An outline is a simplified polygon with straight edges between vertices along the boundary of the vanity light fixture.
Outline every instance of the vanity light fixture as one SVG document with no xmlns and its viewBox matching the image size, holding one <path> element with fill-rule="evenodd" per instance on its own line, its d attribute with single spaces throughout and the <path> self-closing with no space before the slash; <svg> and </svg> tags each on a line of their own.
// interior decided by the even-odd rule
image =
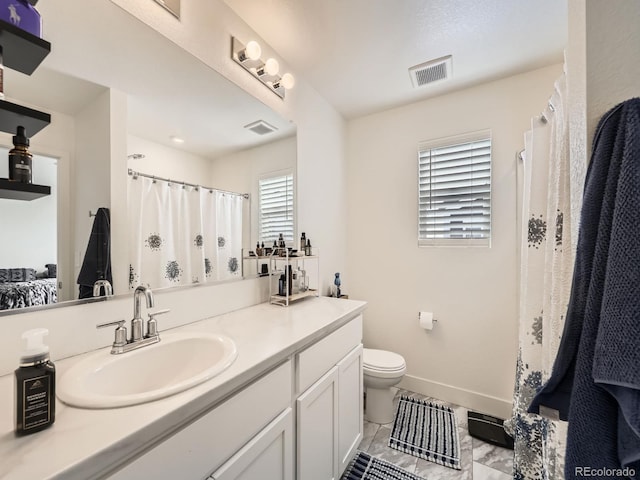
<svg viewBox="0 0 640 480">
<path fill-rule="evenodd" d="M 284 99 L 286 89 L 291 89 L 295 84 L 295 80 L 292 74 L 286 73 L 279 75 L 279 64 L 276 59 L 270 58 L 265 61 L 261 60 L 261 48 L 257 42 L 253 41 L 248 42 L 246 46 L 236 38 L 232 36 L 231 49 L 231 58 L 281 98 Z"/>
</svg>

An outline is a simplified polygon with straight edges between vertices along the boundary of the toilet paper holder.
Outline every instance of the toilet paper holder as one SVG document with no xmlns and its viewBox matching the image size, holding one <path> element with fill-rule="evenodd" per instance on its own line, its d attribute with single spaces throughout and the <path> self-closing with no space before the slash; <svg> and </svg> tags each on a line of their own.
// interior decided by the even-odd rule
<svg viewBox="0 0 640 480">
<path fill-rule="evenodd" d="M 437 321 L 437 320 L 432 312 L 419 311 L 419 321 L 420 327 L 426 330 L 432 330 L 433 326 Z"/>
</svg>

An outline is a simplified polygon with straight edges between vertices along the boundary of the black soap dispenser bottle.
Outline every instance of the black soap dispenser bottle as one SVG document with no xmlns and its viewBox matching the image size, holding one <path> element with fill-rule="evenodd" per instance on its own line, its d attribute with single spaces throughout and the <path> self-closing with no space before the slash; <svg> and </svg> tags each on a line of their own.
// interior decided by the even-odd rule
<svg viewBox="0 0 640 480">
<path fill-rule="evenodd" d="M 18 126 L 17 133 L 13 138 L 14 148 L 9 151 L 9 180 L 24 183 L 32 183 L 32 154 L 28 151 L 29 139 L 27 138 L 25 128 L 22 126 Z"/>
<path fill-rule="evenodd" d="M 21 337 L 26 340 L 27 346 L 21 356 L 19 368 L 15 370 L 15 435 L 22 436 L 40 431 L 52 425 L 55 420 L 55 366 L 50 360 L 48 347 L 43 343 L 43 337 L 48 334 L 48 330 L 44 328 L 25 331 Z"/>
</svg>

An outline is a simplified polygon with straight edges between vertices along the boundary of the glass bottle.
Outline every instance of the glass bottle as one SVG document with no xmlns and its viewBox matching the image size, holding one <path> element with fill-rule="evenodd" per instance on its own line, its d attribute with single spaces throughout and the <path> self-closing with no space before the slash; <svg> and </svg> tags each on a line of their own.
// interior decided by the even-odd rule
<svg viewBox="0 0 640 480">
<path fill-rule="evenodd" d="M 300 255 L 304 255 L 305 254 L 306 246 L 306 237 L 305 232 L 302 232 L 300 240 L 300 246 L 299 251 Z"/>
<path fill-rule="evenodd" d="M 29 141 L 26 135 L 25 128 L 22 126 L 18 126 L 17 133 L 13 138 L 14 147 L 9 152 L 9 180 L 24 183 L 32 183 L 32 154 L 28 151 Z"/>
</svg>

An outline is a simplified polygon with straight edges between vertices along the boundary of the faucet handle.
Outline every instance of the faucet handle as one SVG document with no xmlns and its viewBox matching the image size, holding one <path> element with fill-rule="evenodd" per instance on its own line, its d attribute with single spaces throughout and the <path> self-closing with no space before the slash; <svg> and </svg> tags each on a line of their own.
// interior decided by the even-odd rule
<svg viewBox="0 0 640 480">
<path fill-rule="evenodd" d="M 98 324 L 95 328 L 103 328 L 111 326 L 118 326 L 115 330 L 115 339 L 113 345 L 115 347 L 120 347 L 126 345 L 127 341 L 127 335 L 126 326 L 124 328 L 125 320 L 121 320 L 117 321 Z"/>
<path fill-rule="evenodd" d="M 165 314 L 170 312 L 170 309 L 164 309 L 153 312 L 149 312 L 148 315 L 149 318 L 147 324 L 147 337 L 158 337 L 157 322 L 155 316 Z"/>
<path fill-rule="evenodd" d="M 152 312 L 148 312 L 148 317 L 149 315 L 150 319 L 158 315 L 160 315 L 168 313 L 172 310 L 170 309 L 161 309 L 163 310 L 159 310 Z"/>
</svg>

